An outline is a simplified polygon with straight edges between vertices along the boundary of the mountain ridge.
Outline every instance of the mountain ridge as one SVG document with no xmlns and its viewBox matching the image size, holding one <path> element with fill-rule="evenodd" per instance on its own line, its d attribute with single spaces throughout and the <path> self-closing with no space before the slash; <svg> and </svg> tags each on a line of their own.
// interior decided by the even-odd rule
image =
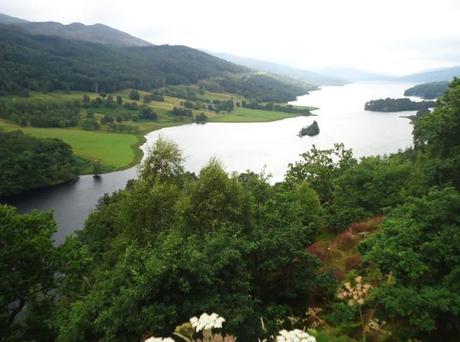
<svg viewBox="0 0 460 342">
<path fill-rule="evenodd" d="M 347 81 L 337 78 L 324 75 L 308 70 L 296 68 L 290 66 L 263 60 L 243 57 L 227 53 L 219 53 L 205 50 L 205 52 L 233 63 L 245 66 L 253 69 L 276 74 L 309 83 L 317 86 L 324 85 L 343 85 L 347 83 Z"/>
<path fill-rule="evenodd" d="M 33 22 L 10 16 L 0 13 L 0 24 L 15 26 L 20 28 L 31 34 L 38 35 L 43 35 L 56 36 L 67 39 L 78 40 L 95 43 L 111 45 L 123 47 L 130 46 L 150 46 L 155 45 L 149 42 L 122 31 L 100 23 L 89 25 L 77 22 L 65 25 L 61 23 L 52 21 L 38 22 Z"/>
</svg>

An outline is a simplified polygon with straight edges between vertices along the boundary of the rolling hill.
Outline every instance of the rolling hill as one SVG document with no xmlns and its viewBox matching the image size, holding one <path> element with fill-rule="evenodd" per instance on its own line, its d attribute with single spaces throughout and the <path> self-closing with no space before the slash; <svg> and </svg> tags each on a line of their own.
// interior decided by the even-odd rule
<svg viewBox="0 0 460 342">
<path fill-rule="evenodd" d="M 455 66 L 451 67 L 443 68 L 421 72 L 408 75 L 398 78 L 404 81 L 410 81 L 420 83 L 434 82 L 445 81 L 451 81 L 455 77 L 460 77 L 460 66 Z"/>
</svg>

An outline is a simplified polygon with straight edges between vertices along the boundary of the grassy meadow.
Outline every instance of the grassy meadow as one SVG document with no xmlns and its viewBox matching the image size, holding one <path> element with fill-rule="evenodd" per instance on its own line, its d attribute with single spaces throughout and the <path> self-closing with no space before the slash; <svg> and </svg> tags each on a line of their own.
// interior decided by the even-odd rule
<svg viewBox="0 0 460 342">
<path fill-rule="evenodd" d="M 23 127 L 0 120 L 0 127 L 7 131 L 20 130 L 27 134 L 40 138 L 58 138 L 71 145 L 75 154 L 85 160 L 90 161 L 100 161 L 102 170 L 106 172 L 125 168 L 134 165 L 137 160 L 141 157 L 141 153 L 138 147 L 143 141 L 140 137 L 132 134 L 114 133 L 99 131 L 89 131 L 73 128 L 45 128 Z M 91 173 L 91 167 L 83 169 L 83 173 Z"/>
<path fill-rule="evenodd" d="M 147 104 L 143 104 L 143 98 L 149 92 L 139 91 L 140 100 L 136 101 L 129 99 L 130 88 L 110 94 L 115 98 L 120 95 L 124 103 L 136 102 L 138 106 L 148 105 L 159 117 L 154 121 L 137 121 L 127 120 L 120 123 L 132 128 L 132 132 L 122 133 L 109 132 L 103 124 L 99 130 L 84 130 L 77 127 L 67 128 L 47 128 L 23 127 L 8 121 L 0 119 L 0 129 L 10 130 L 21 130 L 25 133 L 40 138 L 58 138 L 71 145 L 75 155 L 87 162 L 81 173 L 91 173 L 92 169 L 91 162 L 99 161 L 103 172 L 108 172 L 125 168 L 135 165 L 142 158 L 142 152 L 138 149 L 144 140 L 143 136 L 147 133 L 162 128 L 194 122 L 192 117 L 176 117 L 171 112 L 174 107 L 180 107 L 184 99 L 164 94 L 164 102 L 154 101 Z M 193 110 L 193 116 L 203 113 L 207 116 L 209 122 L 268 122 L 298 116 L 298 114 L 236 107 L 231 113 L 222 112 L 218 113 L 205 109 Z M 98 95 L 82 92 L 63 92 L 41 93 L 32 92 L 29 97 L 8 96 L 2 98 L 11 101 L 33 101 L 61 103 L 82 99 L 84 95 L 88 95 L 91 99 L 95 99 Z M 199 100 L 240 101 L 245 100 L 241 96 L 225 93 L 216 93 L 203 90 L 196 86 L 175 86 L 171 88 L 176 92 L 191 93 Z M 96 119 L 100 121 L 106 115 L 113 116 L 136 111 L 119 106 L 115 108 L 101 107 L 91 108 Z M 88 109 L 82 108 L 81 113 L 82 118 L 86 116 Z"/>
</svg>

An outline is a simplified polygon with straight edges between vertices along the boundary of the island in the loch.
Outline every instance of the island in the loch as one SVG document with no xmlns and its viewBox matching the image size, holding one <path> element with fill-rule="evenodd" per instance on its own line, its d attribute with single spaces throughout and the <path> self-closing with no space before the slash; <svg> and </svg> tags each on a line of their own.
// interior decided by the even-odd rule
<svg viewBox="0 0 460 342">
<path fill-rule="evenodd" d="M 430 100 L 435 99 L 443 95 L 447 90 L 449 86 L 449 81 L 441 81 L 439 82 L 432 82 L 420 84 L 414 86 L 405 90 L 404 95 L 407 96 L 416 96 L 425 99 Z"/>
<path fill-rule="evenodd" d="M 311 125 L 307 126 L 302 128 L 298 134 L 299 137 L 302 137 L 306 135 L 311 136 L 315 136 L 319 134 L 320 132 L 319 126 L 315 119 Z"/>
<path fill-rule="evenodd" d="M 388 112 L 411 111 L 415 111 L 426 110 L 435 107 L 436 103 L 435 101 L 422 101 L 418 102 L 405 98 L 391 99 L 393 98 L 387 98 L 385 99 L 372 100 L 365 103 L 365 110 L 369 111 Z"/>
</svg>

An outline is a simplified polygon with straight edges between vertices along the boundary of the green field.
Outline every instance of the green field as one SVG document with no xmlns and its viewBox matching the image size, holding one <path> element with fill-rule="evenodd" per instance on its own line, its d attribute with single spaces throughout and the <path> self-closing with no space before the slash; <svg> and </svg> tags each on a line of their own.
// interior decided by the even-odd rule
<svg viewBox="0 0 460 342">
<path fill-rule="evenodd" d="M 137 148 L 142 141 L 140 137 L 132 134 L 110 133 L 106 132 L 86 131 L 78 129 L 44 128 L 33 128 L 29 127 L 25 128 L 0 120 L 0 127 L 8 131 L 19 129 L 25 133 L 40 138 L 58 138 L 71 145 L 75 154 L 84 159 L 91 161 L 101 161 L 103 171 L 111 171 L 125 168 L 132 165 L 139 160 L 140 154 Z M 90 170 L 84 170 L 84 174 L 90 172 Z"/>
<path fill-rule="evenodd" d="M 7 130 L 21 130 L 25 133 L 40 138 L 58 138 L 71 145 L 75 155 L 85 160 L 82 173 L 90 173 L 92 169 L 90 162 L 99 161 L 103 172 L 107 172 L 126 168 L 136 164 L 142 157 L 142 153 L 138 147 L 143 141 L 143 135 L 154 130 L 194 122 L 192 117 L 175 117 L 170 113 L 175 106 L 180 106 L 183 99 L 170 96 L 164 96 L 165 102 L 158 102 L 154 101 L 148 104 L 158 115 L 158 121 L 122 121 L 125 125 L 134 127 L 133 133 L 115 133 L 109 132 L 103 127 L 97 131 L 90 131 L 77 128 L 45 128 L 21 127 L 11 122 L 0 119 L 0 128 Z M 210 122 L 242 123 L 247 122 L 269 122 L 298 116 L 298 114 L 236 107 L 231 113 L 218 113 L 207 110 L 193 110 L 193 115 L 204 113 Z M 86 93 L 92 100 L 97 94 L 78 92 L 62 92 L 42 93 L 32 92 L 29 97 L 25 98 L 14 96 L 3 97 L 10 101 L 26 101 L 63 102 L 73 100 L 81 100 Z M 235 100 L 242 101 L 242 97 L 236 95 L 224 93 L 217 93 L 201 90 L 196 86 L 174 86 L 178 89 L 195 92 L 198 98 L 212 100 Z M 98 121 L 105 115 L 116 115 L 135 111 L 119 107 L 117 108 L 100 107 L 92 109 Z M 114 97 L 118 95 L 123 97 L 124 102 L 137 102 L 139 106 L 143 105 L 143 101 L 133 101 L 128 98 L 130 89 L 112 93 Z M 139 91 L 141 98 L 148 93 L 143 91 Z M 86 115 L 86 110 L 82 109 L 82 116 Z"/>
</svg>

